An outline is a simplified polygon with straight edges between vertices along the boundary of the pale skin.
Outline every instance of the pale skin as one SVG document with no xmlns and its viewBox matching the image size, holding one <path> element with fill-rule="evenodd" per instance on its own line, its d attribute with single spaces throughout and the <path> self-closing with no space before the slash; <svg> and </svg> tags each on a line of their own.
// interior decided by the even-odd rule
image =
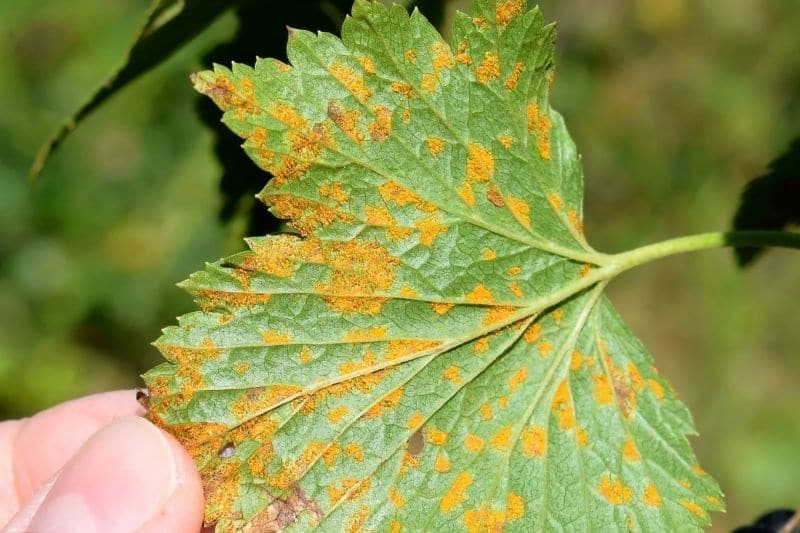
<svg viewBox="0 0 800 533">
<path fill-rule="evenodd" d="M 67 402 L 22 420 L 0 422 L 0 526 L 2 533 L 36 532 L 81 533 L 165 532 L 195 533 L 201 530 L 204 504 L 200 478 L 189 455 L 172 437 L 142 418 L 145 409 L 136 401 L 136 391 L 127 390 L 98 394 Z"/>
</svg>

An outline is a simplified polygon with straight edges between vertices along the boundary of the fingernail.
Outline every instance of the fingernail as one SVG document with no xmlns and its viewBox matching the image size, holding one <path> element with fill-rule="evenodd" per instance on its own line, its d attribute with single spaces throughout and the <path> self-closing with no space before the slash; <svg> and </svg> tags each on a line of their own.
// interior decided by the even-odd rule
<svg viewBox="0 0 800 533">
<path fill-rule="evenodd" d="M 57 532 L 62 533 L 119 533 L 135 531 L 159 510 L 178 485 L 176 460 L 166 439 L 160 430 L 142 418 L 124 417 L 116 420 L 91 437 L 60 472 L 52 488 L 29 525 L 30 530 L 39 533 Z"/>
</svg>

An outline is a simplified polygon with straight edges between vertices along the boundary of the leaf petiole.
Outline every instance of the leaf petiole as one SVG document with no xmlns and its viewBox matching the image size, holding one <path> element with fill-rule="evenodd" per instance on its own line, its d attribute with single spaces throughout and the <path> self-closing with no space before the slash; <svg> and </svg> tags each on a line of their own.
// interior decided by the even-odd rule
<svg viewBox="0 0 800 533">
<path fill-rule="evenodd" d="M 779 231 L 736 231 L 732 232 L 711 232 L 675 238 L 644 246 L 622 253 L 611 255 L 606 267 L 613 272 L 613 276 L 630 269 L 657 259 L 682 253 L 731 246 L 754 246 L 758 247 L 767 246 L 783 248 L 800 249 L 800 233 Z"/>
</svg>

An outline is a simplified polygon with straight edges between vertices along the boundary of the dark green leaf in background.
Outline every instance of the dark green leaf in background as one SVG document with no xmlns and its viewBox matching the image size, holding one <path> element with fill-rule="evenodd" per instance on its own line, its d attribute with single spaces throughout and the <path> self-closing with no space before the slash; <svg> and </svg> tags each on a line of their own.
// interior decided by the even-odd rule
<svg viewBox="0 0 800 533">
<path fill-rule="evenodd" d="M 782 230 L 793 224 L 800 224 L 800 139 L 795 139 L 787 151 L 770 164 L 768 172 L 750 182 L 742 193 L 739 206 L 735 215 L 733 225 L 734 230 Z M 734 249 L 739 266 L 749 266 L 763 253 L 764 248 L 740 247 Z"/>
</svg>

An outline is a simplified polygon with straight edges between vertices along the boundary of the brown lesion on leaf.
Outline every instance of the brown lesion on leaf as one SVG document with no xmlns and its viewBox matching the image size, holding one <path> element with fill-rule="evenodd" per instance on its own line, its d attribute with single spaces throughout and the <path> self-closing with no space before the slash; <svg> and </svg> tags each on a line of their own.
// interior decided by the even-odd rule
<svg viewBox="0 0 800 533">
<path fill-rule="evenodd" d="M 610 379 L 617 405 L 621 412 L 625 418 L 630 418 L 637 405 L 636 390 L 637 384 L 628 377 L 623 369 L 615 366 L 613 361 L 608 352 L 604 339 L 598 339 L 598 347 L 600 358 L 606 379 Z"/>
<path fill-rule="evenodd" d="M 505 207 L 506 203 L 499 189 L 494 182 L 489 182 L 486 191 L 486 195 L 489 202 L 496 207 L 501 208 Z"/>
<path fill-rule="evenodd" d="M 265 491 L 264 495 L 268 502 L 265 508 L 248 521 L 248 525 L 243 529 L 243 533 L 276 533 L 284 530 L 296 522 L 302 513 L 311 513 L 316 521 L 322 520 L 324 514 L 318 502 L 309 499 L 297 485 L 293 485 L 288 494 L 280 498 L 271 495 Z"/>
</svg>

